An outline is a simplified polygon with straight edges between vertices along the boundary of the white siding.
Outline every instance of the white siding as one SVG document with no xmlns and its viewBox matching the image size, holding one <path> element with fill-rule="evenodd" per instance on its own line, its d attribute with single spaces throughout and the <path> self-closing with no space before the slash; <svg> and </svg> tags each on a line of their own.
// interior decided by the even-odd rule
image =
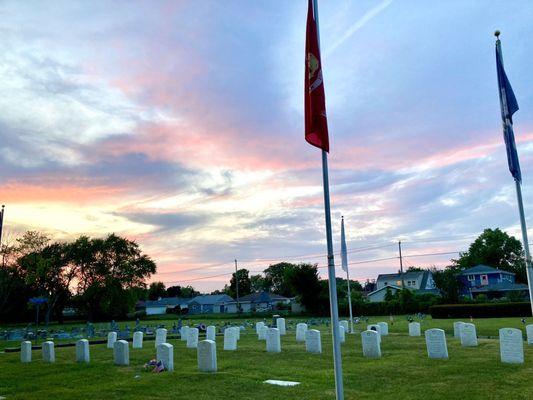
<svg viewBox="0 0 533 400">
<path fill-rule="evenodd" d="M 166 306 L 156 306 L 154 307 L 146 307 L 146 315 L 158 315 L 165 314 L 166 312 Z"/>
</svg>

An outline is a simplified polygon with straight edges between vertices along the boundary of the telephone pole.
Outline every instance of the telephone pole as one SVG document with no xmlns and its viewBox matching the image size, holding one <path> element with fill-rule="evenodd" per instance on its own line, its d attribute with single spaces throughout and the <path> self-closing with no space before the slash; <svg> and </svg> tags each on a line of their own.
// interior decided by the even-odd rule
<svg viewBox="0 0 533 400">
<path fill-rule="evenodd" d="M 0 215 L 0 249 L 1 251 L 2 240 L 3 226 L 3 222 L 5 209 L 5 205 L 3 205 L 1 206 Z"/>
<path fill-rule="evenodd" d="M 401 281 L 402 289 L 405 289 L 404 276 L 403 267 L 402 252 L 401 245 L 401 241 L 398 242 L 399 253 L 400 267 Z"/>
<path fill-rule="evenodd" d="M 238 276 L 238 270 L 237 259 L 235 259 L 235 279 L 236 291 L 237 309 L 237 313 L 240 313 L 239 292 L 238 283 L 239 285 Z"/>
</svg>

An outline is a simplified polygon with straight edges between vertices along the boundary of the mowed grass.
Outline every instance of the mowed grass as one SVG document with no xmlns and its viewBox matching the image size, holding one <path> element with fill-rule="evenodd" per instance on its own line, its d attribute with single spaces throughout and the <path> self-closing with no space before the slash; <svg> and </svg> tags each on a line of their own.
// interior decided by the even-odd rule
<svg viewBox="0 0 533 400">
<path fill-rule="evenodd" d="M 282 338 L 282 354 L 266 353 L 264 341 L 258 341 L 251 328 L 242 336 L 236 352 L 223 351 L 223 338 L 217 336 L 218 373 L 214 374 L 198 373 L 196 350 L 186 348 L 186 343 L 173 338 L 169 341 L 174 347 L 175 372 L 156 374 L 143 371 L 143 364 L 155 356 L 154 341 L 145 341 L 143 350 L 130 349 L 130 367 L 113 366 L 112 351 L 103 345 L 91 345 L 91 364 L 76 364 L 74 348 L 56 348 L 56 364 L 44 364 L 40 350 L 33 351 L 33 362 L 29 364 L 19 363 L 20 353 L 0 353 L 0 395 L 10 399 L 255 399 L 335 399 L 331 337 L 328 328 L 321 326 L 323 354 L 319 355 L 306 353 L 304 343 L 296 343 L 294 329 Z M 395 318 L 394 324 L 390 326 L 390 335 L 382 339 L 382 359 L 372 360 L 362 358 L 360 334 L 347 335 L 347 341 L 342 346 L 345 392 L 347 399 L 503 399 L 533 399 L 533 386 L 529 383 L 533 373 L 533 346 L 529 347 L 525 344 L 525 365 L 507 365 L 500 362 L 498 341 L 494 339 L 480 339 L 477 348 L 462 348 L 457 340 L 447 335 L 450 360 L 429 360 L 427 356 L 424 337 L 407 337 L 407 323 L 404 318 Z M 518 318 L 508 319 L 488 319 L 475 321 L 480 336 L 496 336 L 499 327 L 523 327 Z M 422 330 L 434 327 L 444 328 L 449 333 L 453 332 L 453 321 L 425 319 L 422 323 Z M 263 383 L 267 378 L 302 382 L 298 387 L 278 387 Z M 370 322 L 385 321 L 389 318 L 375 317 Z"/>
</svg>

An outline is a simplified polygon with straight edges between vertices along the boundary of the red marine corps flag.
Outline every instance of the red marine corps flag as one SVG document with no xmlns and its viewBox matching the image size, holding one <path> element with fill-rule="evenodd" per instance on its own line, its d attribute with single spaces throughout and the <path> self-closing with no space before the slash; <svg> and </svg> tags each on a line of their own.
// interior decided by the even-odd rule
<svg viewBox="0 0 533 400">
<path fill-rule="evenodd" d="M 305 87 L 305 138 L 307 142 L 329 153 L 329 145 L 327 121 L 325 103 L 325 98 L 319 42 L 316 11 L 313 0 L 309 0 L 308 7 L 306 37 Z"/>
</svg>

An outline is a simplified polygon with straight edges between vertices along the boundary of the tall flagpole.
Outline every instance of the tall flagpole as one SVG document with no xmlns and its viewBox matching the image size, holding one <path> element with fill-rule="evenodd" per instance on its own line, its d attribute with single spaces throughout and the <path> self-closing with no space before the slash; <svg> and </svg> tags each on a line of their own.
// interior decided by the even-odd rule
<svg viewBox="0 0 533 400">
<path fill-rule="evenodd" d="M 0 252 L 1 250 L 2 240 L 3 226 L 3 222 L 5 209 L 5 205 L 2 205 L 0 212 Z"/>
<path fill-rule="evenodd" d="M 344 394 L 343 381 L 340 334 L 339 325 L 338 306 L 336 280 L 332 235 L 330 204 L 329 184 L 328 165 L 327 152 L 322 148 L 322 165 L 325 215 L 327 247 L 328 275 L 331 320 L 333 339 L 334 373 L 335 377 L 336 395 L 336 400 L 344 400 Z M 318 46 L 320 46 L 319 17 L 318 14 L 318 0 L 313 0 L 313 12 L 315 18 L 318 42 Z"/>
<path fill-rule="evenodd" d="M 499 88 L 500 102 L 502 114 L 502 119 L 504 134 L 506 138 L 506 143 L 508 154 L 508 161 L 511 162 L 512 157 L 509 159 L 509 146 L 513 147 L 514 155 L 517 159 L 512 161 L 517 163 L 513 167 L 512 173 L 515 183 L 521 228 L 522 237 L 522 241 L 524 249 L 526 269 L 526 273 L 531 307 L 533 316 L 533 267 L 530 252 L 522 197 L 521 184 L 521 176 L 518 158 L 515 147 L 511 116 L 518 108 L 511 88 L 512 99 L 514 103 L 514 110 L 510 113 L 508 101 L 508 96 L 506 84 L 510 86 L 507 80 L 503 85 L 499 80 Z M 500 32 L 496 30 L 495 35 L 497 39 L 496 44 L 497 57 L 500 56 L 499 60 L 503 71 L 503 59 L 501 49 L 501 43 L 499 39 Z M 513 139 L 511 144 L 507 142 L 511 137 Z M 499 68 L 497 73 L 501 74 Z"/>
</svg>

